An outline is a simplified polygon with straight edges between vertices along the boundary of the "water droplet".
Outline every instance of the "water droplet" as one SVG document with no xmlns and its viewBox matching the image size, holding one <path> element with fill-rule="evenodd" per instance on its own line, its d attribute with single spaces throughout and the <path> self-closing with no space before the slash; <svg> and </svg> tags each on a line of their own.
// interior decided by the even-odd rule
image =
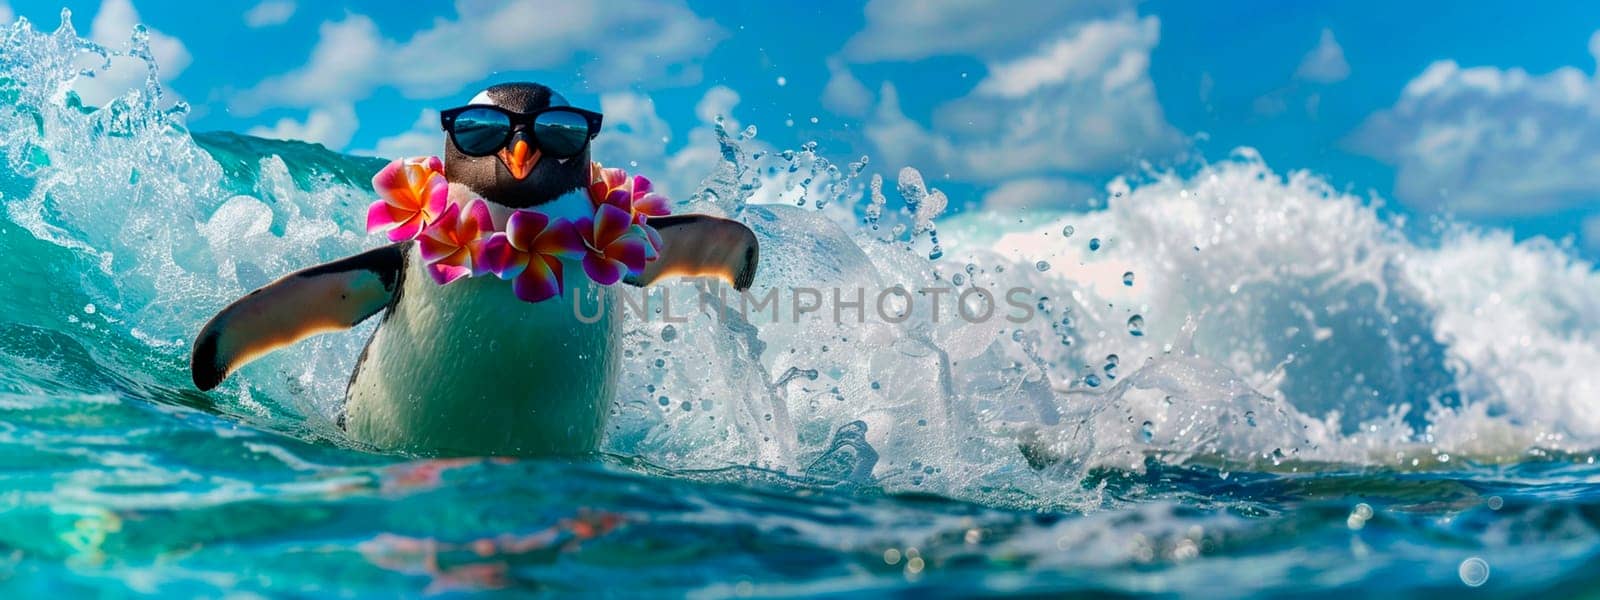
<svg viewBox="0 0 1600 600">
<path fill-rule="evenodd" d="M 977 270 L 977 266 L 973 263 L 969 263 L 965 265 L 965 272 L 969 275 L 973 275 Z"/>
<path fill-rule="evenodd" d="M 925 567 L 925 559 L 918 557 L 914 557 L 907 560 L 905 569 L 907 574 L 914 576 L 921 573 Z"/>
<path fill-rule="evenodd" d="M 670 405 L 670 401 L 669 397 L 665 396 L 660 396 L 658 399 L 658 404 L 664 407 Z"/>
<path fill-rule="evenodd" d="M 1487 499 L 1487 506 L 1492 510 L 1499 510 L 1503 507 L 1504 503 L 1503 499 L 1498 496 L 1492 496 Z"/>
<path fill-rule="evenodd" d="M 1100 377 L 1092 373 L 1085 376 L 1083 379 L 1084 384 L 1091 388 L 1098 387 L 1101 383 Z"/>
<path fill-rule="evenodd" d="M 1152 441 L 1155 433 L 1154 424 L 1150 421 L 1144 421 L 1141 427 L 1140 434 L 1141 440 L 1147 443 Z"/>
<path fill-rule="evenodd" d="M 1035 262 L 1035 266 L 1038 271 L 1043 272 L 1048 271 L 1051 267 L 1049 263 L 1045 261 L 1042 260 Z"/>
<path fill-rule="evenodd" d="M 1116 354 L 1108 354 L 1105 359 L 1105 364 L 1107 368 L 1113 368 L 1117 367 L 1120 363 L 1120 357 Z"/>
<path fill-rule="evenodd" d="M 787 85 L 787 79 L 783 76 L 779 76 L 776 80 L 777 85 L 781 87 Z"/>
<path fill-rule="evenodd" d="M 1071 225 L 1066 225 L 1062 230 L 1063 237 L 1071 237 L 1075 232 L 1075 228 Z"/>
<path fill-rule="evenodd" d="M 1372 507 L 1365 503 L 1358 503 L 1347 518 L 1347 527 L 1352 530 L 1359 530 L 1364 528 L 1366 522 L 1372 518 L 1374 513 Z"/>
<path fill-rule="evenodd" d="M 957 286 L 961 286 L 965 284 L 965 277 L 962 273 L 957 273 L 952 276 L 951 280 L 953 284 Z"/>
<path fill-rule="evenodd" d="M 1251 427 L 1256 427 L 1257 425 L 1256 416 L 1254 411 L 1246 411 L 1245 415 L 1246 423 Z"/>
<path fill-rule="evenodd" d="M 664 326 L 661 332 L 661 339 L 666 342 L 673 342 L 677 337 L 677 333 L 676 329 L 673 325 L 669 324 Z"/>
<path fill-rule="evenodd" d="M 1098 251 L 1101 246 L 1101 241 L 1097 238 L 1092 238 L 1089 243 L 1088 248 L 1089 246 L 1090 251 Z"/>
<path fill-rule="evenodd" d="M 1131 287 L 1134 283 L 1134 279 L 1135 275 L 1132 271 L 1128 271 L 1123 274 L 1122 280 L 1125 286 Z"/>
<path fill-rule="evenodd" d="M 1473 556 L 1466 559 L 1459 565 L 1458 574 L 1463 583 L 1470 587 L 1479 587 L 1485 584 L 1490 576 L 1490 566 L 1483 558 Z"/>
<path fill-rule="evenodd" d="M 1139 315 L 1133 315 L 1127 322 L 1129 333 L 1133 336 L 1138 337 L 1143 335 L 1144 319 Z"/>
</svg>

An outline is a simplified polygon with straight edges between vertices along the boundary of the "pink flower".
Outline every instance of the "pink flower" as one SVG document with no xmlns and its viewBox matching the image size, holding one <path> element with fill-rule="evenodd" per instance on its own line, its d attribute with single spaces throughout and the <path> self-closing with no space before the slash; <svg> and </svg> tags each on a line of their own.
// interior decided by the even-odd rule
<svg viewBox="0 0 1600 600">
<path fill-rule="evenodd" d="M 626 172 L 619 168 L 605 168 L 598 162 L 591 162 L 589 195 L 593 203 L 598 206 L 611 190 L 623 186 L 627 180 Z"/>
<path fill-rule="evenodd" d="M 439 284 L 447 284 L 465 276 L 480 276 L 490 272 L 483 259 L 485 242 L 494 231 L 494 226 L 486 203 L 480 199 L 473 199 L 463 212 L 458 204 L 449 204 L 438 218 L 424 230 L 419 242 L 420 252 L 429 273 Z"/>
<path fill-rule="evenodd" d="M 670 215 L 670 202 L 666 197 L 654 192 L 652 183 L 646 177 L 637 175 L 630 178 L 624 170 L 617 168 L 605 168 L 595 161 L 591 166 L 591 183 L 588 190 L 591 201 L 597 207 L 602 204 L 612 204 L 627 211 L 634 223 L 644 225 L 649 217 Z"/>
<path fill-rule="evenodd" d="M 617 168 L 605 168 L 597 162 L 591 162 L 591 183 L 588 191 L 592 203 L 596 208 L 608 204 L 618 207 L 627 213 L 632 224 L 640 226 L 648 245 L 646 260 L 654 260 L 661 249 L 662 241 L 658 233 L 647 224 L 649 218 L 670 215 L 670 201 L 663 195 L 653 192 L 653 184 L 645 177 L 636 175 L 630 178 L 624 170 Z"/>
<path fill-rule="evenodd" d="M 448 194 L 448 183 L 443 174 L 443 163 L 437 156 L 393 161 L 377 173 L 372 180 L 374 189 L 381 199 L 371 204 L 368 209 L 367 226 L 369 233 L 386 232 L 391 241 L 404 241 L 416 239 L 426 227 L 444 211 Z"/>
<path fill-rule="evenodd" d="M 631 208 L 637 224 L 643 225 L 649 217 L 665 216 L 670 215 L 670 201 L 664 196 L 653 191 L 653 186 L 649 179 L 641 175 L 634 175 L 632 183 L 632 203 Z"/>
<path fill-rule="evenodd" d="M 484 250 L 484 261 L 487 269 L 503 279 L 510 279 L 513 283 L 513 292 L 518 298 L 528 302 L 538 302 L 563 294 L 562 260 L 584 257 L 585 248 L 582 240 L 572 223 L 563 219 L 550 220 L 548 216 L 534 211 L 518 210 L 509 217 L 506 232 L 495 234 L 487 240 Z"/>
<path fill-rule="evenodd" d="M 601 285 L 611 285 L 621 280 L 624 275 L 641 273 L 649 259 L 649 241 L 644 227 L 634 224 L 627 212 L 612 204 L 606 203 L 599 206 L 593 218 L 581 218 L 574 224 L 587 250 L 583 257 L 583 267 L 590 278 Z"/>
</svg>

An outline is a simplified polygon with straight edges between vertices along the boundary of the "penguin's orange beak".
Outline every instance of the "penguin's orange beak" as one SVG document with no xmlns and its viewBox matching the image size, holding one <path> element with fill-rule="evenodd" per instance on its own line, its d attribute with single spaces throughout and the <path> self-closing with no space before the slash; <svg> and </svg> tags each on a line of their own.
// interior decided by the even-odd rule
<svg viewBox="0 0 1600 600">
<path fill-rule="evenodd" d="M 497 155 L 513 176 L 519 180 L 526 178 L 541 159 L 541 152 L 537 150 L 530 151 L 529 143 L 522 139 L 517 139 L 512 146 L 501 150 Z"/>
</svg>

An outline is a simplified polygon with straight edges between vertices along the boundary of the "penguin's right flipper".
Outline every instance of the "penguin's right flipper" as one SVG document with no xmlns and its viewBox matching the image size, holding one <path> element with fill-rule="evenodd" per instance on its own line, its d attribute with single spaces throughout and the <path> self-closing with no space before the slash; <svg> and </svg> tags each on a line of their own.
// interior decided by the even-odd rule
<svg viewBox="0 0 1600 600">
<path fill-rule="evenodd" d="M 405 261 L 403 245 L 394 244 L 292 273 L 237 300 L 221 311 L 203 327 L 196 339 L 191 360 L 192 379 L 197 388 L 204 391 L 214 388 L 238 368 L 267 353 L 317 334 L 348 329 L 388 307 L 398 291 Z"/>
<path fill-rule="evenodd" d="M 736 221 L 699 214 L 686 214 L 651 218 L 647 223 L 657 230 L 663 242 L 659 257 L 648 264 L 643 272 L 635 277 L 629 277 L 625 282 L 638 286 L 645 286 L 668 277 L 716 277 L 726 280 L 738 290 L 745 290 L 752 285 L 759 261 L 759 247 L 755 234 L 745 225 Z"/>
</svg>

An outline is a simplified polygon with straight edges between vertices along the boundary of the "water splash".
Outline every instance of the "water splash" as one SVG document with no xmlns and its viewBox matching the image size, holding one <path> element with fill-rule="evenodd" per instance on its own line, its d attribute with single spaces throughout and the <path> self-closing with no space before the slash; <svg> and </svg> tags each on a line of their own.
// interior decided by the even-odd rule
<svg viewBox="0 0 1600 600">
<path fill-rule="evenodd" d="M 184 124 L 187 108 L 182 102 L 166 109 L 153 63 L 142 87 L 131 88 L 99 109 L 84 108 L 73 89 L 80 79 L 104 72 L 113 57 L 130 56 L 149 62 L 147 35 L 136 29 L 128 53 L 119 53 L 77 38 L 65 13 L 61 27 L 51 34 L 37 33 L 25 18 L 7 27 L 0 52 L 0 93 L 15 100 L 0 108 L 6 174 L 0 181 L 7 219 L 19 228 L 6 236 L 18 244 L 46 243 L 59 249 L 60 263 L 40 283 L 77 279 L 77 286 L 57 292 L 19 285 L 4 299 L 26 328 L 61 320 L 56 308 L 31 306 L 39 298 L 78 297 L 99 307 L 92 320 L 115 325 L 98 329 L 90 343 L 148 350 L 105 354 L 112 367 L 139 385 L 185 389 L 186 343 L 206 314 L 273 275 L 349 253 L 368 243 L 356 230 L 360 194 L 342 172 L 323 172 L 316 165 L 324 159 L 290 165 L 280 156 L 331 154 L 302 144 L 260 142 L 251 146 L 240 164 L 224 165 L 191 135 Z M 285 414 L 311 418 L 314 429 L 341 370 L 347 372 L 354 358 L 342 356 L 349 342 L 320 340 L 270 359 L 258 373 L 277 372 L 275 378 L 252 378 L 239 389 L 240 401 L 224 409 L 304 432 L 303 418 L 277 420 Z M 84 56 L 96 57 L 88 68 L 81 67 Z"/>
<path fill-rule="evenodd" d="M 931 247 L 929 258 L 933 260 L 940 258 L 943 254 L 934 220 L 945 211 L 948 205 L 948 199 L 941 190 L 927 188 L 920 172 L 914 168 L 908 166 L 901 169 L 898 178 L 898 190 L 911 214 L 913 225 L 911 233 L 913 239 L 925 233 L 929 236 Z"/>
</svg>

